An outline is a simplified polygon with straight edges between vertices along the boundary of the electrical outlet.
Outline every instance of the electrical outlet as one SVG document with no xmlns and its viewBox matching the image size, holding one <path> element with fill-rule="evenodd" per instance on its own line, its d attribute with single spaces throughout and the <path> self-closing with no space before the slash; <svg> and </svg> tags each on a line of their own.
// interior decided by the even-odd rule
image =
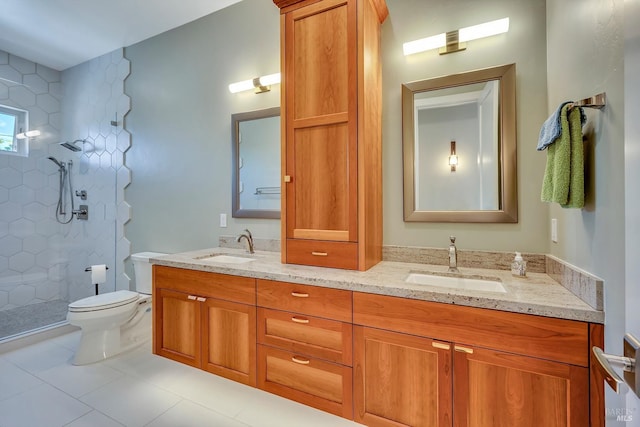
<svg viewBox="0 0 640 427">
<path fill-rule="evenodd" d="M 223 213 L 221 213 L 220 216 L 220 227 L 223 228 L 227 227 L 227 214 Z"/>
<path fill-rule="evenodd" d="M 557 219 L 553 218 L 551 220 L 551 238 L 552 242 L 557 243 L 558 241 L 558 232 Z"/>
</svg>

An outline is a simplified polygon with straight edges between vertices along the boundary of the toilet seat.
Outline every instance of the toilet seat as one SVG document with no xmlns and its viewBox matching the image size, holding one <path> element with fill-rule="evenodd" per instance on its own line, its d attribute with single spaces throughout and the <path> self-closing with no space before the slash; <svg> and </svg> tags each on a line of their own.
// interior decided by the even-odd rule
<svg viewBox="0 0 640 427">
<path fill-rule="evenodd" d="M 119 290 L 121 291 L 110 292 L 89 297 L 79 300 L 69 304 L 69 313 L 75 313 L 88 312 L 109 309 L 126 305 L 131 303 L 137 301 L 139 297 L 139 293 L 126 290 Z"/>
</svg>

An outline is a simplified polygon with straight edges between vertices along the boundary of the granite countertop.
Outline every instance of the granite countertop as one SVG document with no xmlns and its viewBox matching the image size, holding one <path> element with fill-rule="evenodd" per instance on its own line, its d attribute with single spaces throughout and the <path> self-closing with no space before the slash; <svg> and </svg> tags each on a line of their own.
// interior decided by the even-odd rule
<svg viewBox="0 0 640 427">
<path fill-rule="evenodd" d="M 459 268 L 460 275 L 496 279 L 502 282 L 507 293 L 445 288 L 404 282 L 410 273 L 433 273 L 437 275 L 447 275 L 447 266 L 387 261 L 383 261 L 366 271 L 343 270 L 281 263 L 280 253 L 263 251 L 250 255 L 245 250 L 229 248 L 212 248 L 150 258 L 152 263 L 159 265 L 263 279 L 289 282 L 421 300 L 460 305 L 604 324 L 604 312 L 593 308 L 550 277 L 544 273 L 529 273 L 523 278 L 511 276 L 511 271 L 474 268 Z M 239 257 L 251 257 L 253 261 L 239 264 L 216 262 L 200 258 L 216 254 L 224 254 Z"/>
</svg>

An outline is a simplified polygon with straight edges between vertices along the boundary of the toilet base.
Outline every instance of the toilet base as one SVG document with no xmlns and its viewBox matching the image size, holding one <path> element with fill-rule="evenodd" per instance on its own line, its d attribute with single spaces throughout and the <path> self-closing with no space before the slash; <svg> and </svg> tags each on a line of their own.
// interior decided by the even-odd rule
<svg viewBox="0 0 640 427">
<path fill-rule="evenodd" d="M 151 339 L 151 305 L 149 300 L 146 307 L 139 307 L 141 310 L 128 322 L 124 325 L 104 330 L 88 330 L 82 329 L 80 341 L 73 360 L 73 365 L 85 365 L 101 361 L 133 349 L 147 342 Z"/>
</svg>

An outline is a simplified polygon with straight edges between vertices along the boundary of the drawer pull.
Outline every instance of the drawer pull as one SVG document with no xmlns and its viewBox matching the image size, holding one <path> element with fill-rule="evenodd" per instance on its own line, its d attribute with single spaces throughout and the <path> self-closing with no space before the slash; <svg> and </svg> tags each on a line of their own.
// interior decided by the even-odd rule
<svg viewBox="0 0 640 427">
<path fill-rule="evenodd" d="M 304 365 L 308 365 L 310 362 L 310 360 L 297 357 L 298 356 L 293 356 L 291 359 L 293 362 Z"/>
<path fill-rule="evenodd" d="M 197 298 L 197 297 L 192 295 L 188 295 L 187 298 L 189 300 L 194 300 L 194 302 Z"/>
<path fill-rule="evenodd" d="M 448 344 L 437 342 L 432 342 L 432 345 L 434 348 L 446 350 L 450 350 L 450 345 Z"/>
<path fill-rule="evenodd" d="M 197 301 L 201 302 L 205 302 L 206 300 L 206 298 L 202 297 L 197 297 L 197 299 L 196 297 Z"/>
<path fill-rule="evenodd" d="M 455 345 L 457 346 L 454 346 L 455 351 L 469 354 L 473 354 L 473 352 L 474 352 L 472 348 L 470 348 L 459 346 Z"/>
<path fill-rule="evenodd" d="M 295 316 L 292 316 L 291 320 L 296 323 L 304 324 L 308 324 L 309 323 L 309 319 L 299 318 Z"/>
<path fill-rule="evenodd" d="M 293 297 L 304 298 L 308 298 L 309 296 L 309 294 L 307 293 L 301 293 L 297 292 L 293 291 L 295 292 L 291 292 L 291 294 Z"/>
<path fill-rule="evenodd" d="M 321 252 L 313 251 L 310 253 L 314 256 L 320 256 L 324 257 L 328 256 L 328 253 L 326 252 Z"/>
</svg>

